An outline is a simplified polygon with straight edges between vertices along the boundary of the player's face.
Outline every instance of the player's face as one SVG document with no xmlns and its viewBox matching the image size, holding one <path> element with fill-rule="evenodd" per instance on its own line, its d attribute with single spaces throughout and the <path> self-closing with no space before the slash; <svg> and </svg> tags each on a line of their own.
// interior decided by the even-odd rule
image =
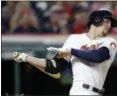
<svg viewBox="0 0 117 96">
<path fill-rule="evenodd" d="M 107 19 L 104 19 L 103 23 L 102 24 L 99 29 L 100 29 L 99 34 L 103 36 L 106 36 L 108 33 L 111 27 L 111 21 Z"/>
</svg>

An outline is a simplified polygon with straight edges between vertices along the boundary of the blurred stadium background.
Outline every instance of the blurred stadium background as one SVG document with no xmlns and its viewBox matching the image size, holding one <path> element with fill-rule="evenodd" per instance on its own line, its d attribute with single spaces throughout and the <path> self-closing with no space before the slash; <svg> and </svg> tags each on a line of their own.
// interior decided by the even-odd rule
<svg viewBox="0 0 117 96">
<path fill-rule="evenodd" d="M 112 1 L 81 1 L 42 1 L 2 1 L 1 4 L 1 20 L 2 48 L 2 52 L 1 79 L 1 83 L 2 95 L 8 94 L 12 95 L 17 94 L 38 95 L 68 95 L 70 87 L 72 82 L 72 78 L 70 72 L 70 70 L 65 71 L 62 76 L 60 80 L 55 80 L 52 78 L 46 75 L 35 68 L 27 64 L 21 63 L 23 64 L 16 64 L 13 60 L 12 53 L 15 51 L 25 52 L 30 55 L 38 57 L 45 57 L 52 58 L 53 55 L 54 57 L 54 53 L 48 52 L 47 52 L 46 48 L 50 46 L 52 46 L 61 47 L 64 42 L 69 35 L 70 34 L 79 34 L 84 32 L 87 31 L 86 23 L 88 18 L 88 15 L 94 10 L 103 7 L 110 9 L 114 14 L 117 19 L 117 3 L 116 1 L 110 2 Z M 106 90 L 104 95 L 117 95 L 117 75 L 116 77 L 117 69 L 117 55 L 110 69 L 104 86 Z M 110 36 L 113 36 L 116 40 L 117 38 L 117 28 L 111 30 Z M 78 41 L 76 42 L 80 42 L 82 41 Z"/>
</svg>

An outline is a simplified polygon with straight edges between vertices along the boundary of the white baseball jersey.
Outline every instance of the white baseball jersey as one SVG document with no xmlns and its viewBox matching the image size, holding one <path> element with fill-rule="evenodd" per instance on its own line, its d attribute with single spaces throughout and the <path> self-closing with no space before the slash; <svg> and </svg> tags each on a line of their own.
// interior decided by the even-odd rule
<svg viewBox="0 0 117 96">
<path fill-rule="evenodd" d="M 85 34 L 87 33 L 82 33 L 84 34 L 78 34 L 70 35 L 63 46 L 63 48 L 73 48 L 83 50 L 85 50 L 98 49 L 102 47 L 107 47 L 109 50 L 110 55 L 110 59 L 107 60 L 99 64 L 94 63 L 85 61 L 72 55 L 70 58 L 72 66 L 73 78 L 73 83 L 72 87 L 76 88 L 77 90 L 78 88 L 77 82 L 83 82 L 87 84 L 91 85 L 100 89 L 102 89 L 102 88 L 104 84 L 105 79 L 108 72 L 108 70 L 112 63 L 114 59 L 117 49 L 117 44 L 116 40 L 111 37 L 104 37 L 98 38 L 94 40 L 92 40 Z"/>
</svg>

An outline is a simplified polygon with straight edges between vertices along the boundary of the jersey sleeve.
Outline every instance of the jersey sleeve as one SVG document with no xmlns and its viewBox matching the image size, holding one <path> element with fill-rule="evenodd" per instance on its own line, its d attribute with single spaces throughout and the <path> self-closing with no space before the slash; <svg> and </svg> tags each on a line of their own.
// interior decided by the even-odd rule
<svg viewBox="0 0 117 96">
<path fill-rule="evenodd" d="M 109 40 L 105 40 L 101 45 L 99 48 L 104 47 L 108 48 L 110 57 L 112 58 L 113 56 L 114 58 L 117 51 L 117 41 L 114 39 L 107 39 Z"/>
</svg>

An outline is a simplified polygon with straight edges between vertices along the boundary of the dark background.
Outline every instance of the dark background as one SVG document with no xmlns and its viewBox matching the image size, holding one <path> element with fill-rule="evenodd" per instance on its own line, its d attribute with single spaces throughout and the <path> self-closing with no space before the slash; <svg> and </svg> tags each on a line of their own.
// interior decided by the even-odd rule
<svg viewBox="0 0 117 96">
<path fill-rule="evenodd" d="M 35 68 L 33 67 L 32 66 L 28 72 L 27 73 L 25 66 L 25 64 L 23 63 L 20 65 L 21 71 L 22 69 L 21 74 L 21 80 L 20 85 L 21 83 L 20 88 L 21 92 L 18 94 L 20 94 L 24 93 L 22 94 L 33 95 L 68 95 L 71 86 L 70 84 L 64 85 L 58 80 L 56 80 L 46 75 Z M 7 93 L 11 95 L 15 94 L 14 89 L 14 66 L 15 64 L 13 60 L 2 60 L 2 64 L 1 69 L 2 69 L 1 74 L 2 78 L 1 76 L 1 89 L 2 90 L 1 92 L 3 96 L 6 92 Z M 117 65 L 116 67 L 114 63 L 110 68 L 110 69 L 107 76 L 104 87 L 105 89 L 105 93 L 103 94 L 108 95 L 117 95 L 117 75 L 116 77 L 117 69 Z"/>
</svg>

